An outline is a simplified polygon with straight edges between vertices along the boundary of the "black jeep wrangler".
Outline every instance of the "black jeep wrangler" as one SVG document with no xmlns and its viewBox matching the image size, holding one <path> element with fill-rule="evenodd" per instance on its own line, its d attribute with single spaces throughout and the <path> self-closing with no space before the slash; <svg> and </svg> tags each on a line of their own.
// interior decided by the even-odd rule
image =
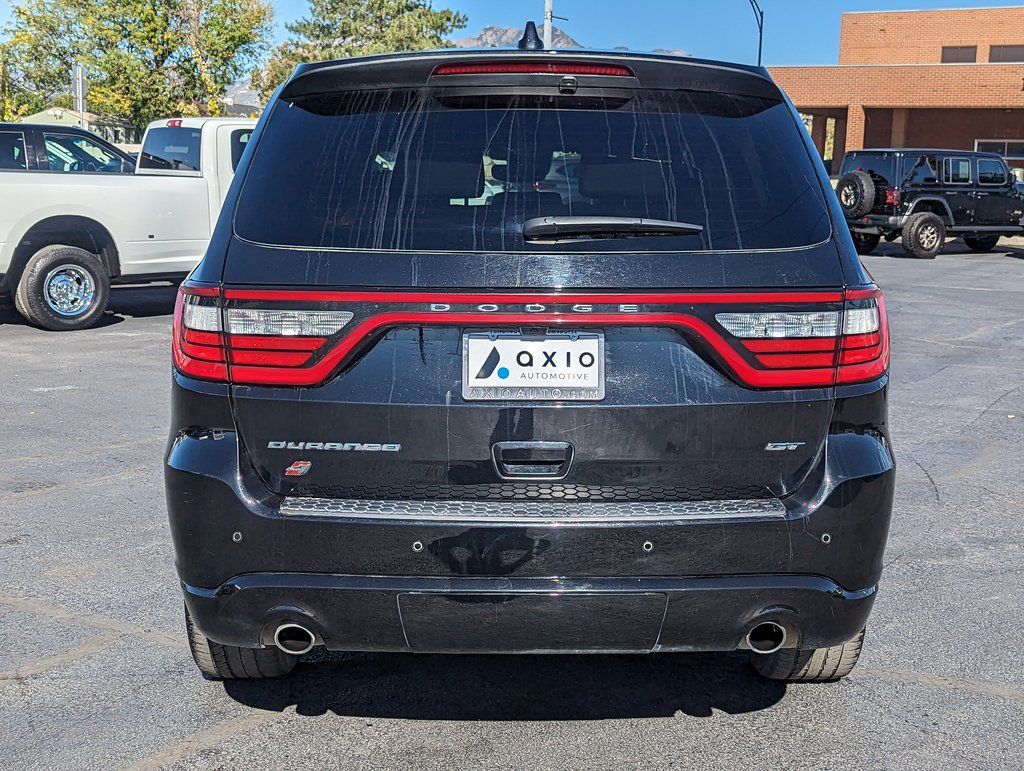
<svg viewBox="0 0 1024 771">
<path fill-rule="evenodd" d="M 904 248 L 913 257 L 928 259 L 935 258 L 947 237 L 962 237 L 967 245 L 975 251 L 988 251 L 995 247 L 1000 237 L 1023 233 L 1024 199 L 1003 159 L 998 154 L 951 150 L 895 149 L 850 151 L 844 158 L 836 191 L 859 253 L 868 254 L 874 250 L 882 237 L 891 242 L 901 237 Z"/>
</svg>

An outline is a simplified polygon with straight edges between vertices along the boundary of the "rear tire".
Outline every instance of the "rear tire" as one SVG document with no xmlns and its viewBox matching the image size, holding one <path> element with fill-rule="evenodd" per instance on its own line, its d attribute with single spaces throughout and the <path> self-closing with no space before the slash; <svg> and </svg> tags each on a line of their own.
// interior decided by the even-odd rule
<svg viewBox="0 0 1024 771">
<path fill-rule="evenodd" d="M 979 252 L 988 252 L 995 248 L 999 241 L 999 236 L 985 236 L 983 237 L 965 237 L 964 242 L 972 251 Z"/>
<path fill-rule="evenodd" d="M 769 679 L 791 682 L 825 682 L 838 680 L 848 675 L 854 669 L 862 650 L 866 630 L 861 630 L 852 640 L 836 646 L 808 650 L 784 649 L 768 655 L 750 654 L 751 665 L 761 675 Z"/>
<path fill-rule="evenodd" d="M 904 226 L 902 233 L 902 244 L 908 254 L 919 259 L 934 259 L 943 246 L 945 238 L 945 225 L 939 216 L 929 211 L 910 215 Z"/>
<path fill-rule="evenodd" d="M 842 176 L 839 180 L 836 187 L 836 194 L 845 215 L 848 219 L 855 219 L 865 216 L 873 209 L 876 199 L 876 190 L 874 181 L 868 173 L 861 171 L 853 171 Z"/>
<path fill-rule="evenodd" d="M 219 644 L 204 636 L 194 624 L 186 607 L 185 613 L 186 629 L 189 647 L 196 665 L 205 678 L 210 680 L 274 678 L 289 674 L 294 668 L 298 659 L 275 648 L 250 649 Z"/>
<path fill-rule="evenodd" d="M 15 293 L 15 307 L 31 324 L 53 331 L 66 331 L 83 329 L 91 326 L 104 314 L 109 298 L 110 277 L 104 265 L 97 256 L 83 249 L 65 245 L 51 245 L 42 248 L 30 258 L 22 274 Z"/>
<path fill-rule="evenodd" d="M 871 254 L 877 247 L 881 241 L 881 236 L 877 234 L 873 234 L 853 232 L 851 234 L 858 254 L 865 255 Z"/>
</svg>

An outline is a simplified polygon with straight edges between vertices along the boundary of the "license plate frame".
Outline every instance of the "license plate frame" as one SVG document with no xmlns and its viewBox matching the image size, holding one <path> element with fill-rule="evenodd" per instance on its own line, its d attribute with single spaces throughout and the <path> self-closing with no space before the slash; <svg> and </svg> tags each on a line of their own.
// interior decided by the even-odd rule
<svg viewBox="0 0 1024 771">
<path fill-rule="evenodd" d="M 526 334 L 518 330 L 476 330 L 463 332 L 461 349 L 462 363 L 461 397 L 466 401 L 595 402 L 605 399 L 605 337 L 603 331 L 585 330 L 550 330 L 544 333 Z M 594 357 L 595 378 L 584 366 L 568 367 L 568 375 L 585 374 L 588 378 L 579 385 L 570 381 L 550 381 L 543 385 L 531 385 L 524 383 L 525 373 L 532 371 L 549 377 L 554 372 L 543 372 L 543 367 L 527 368 L 507 359 L 506 352 L 519 343 L 523 350 L 554 353 L 556 361 L 562 361 L 559 355 L 567 352 L 580 354 L 589 353 Z M 495 380 L 499 368 L 496 364 L 491 375 L 482 379 L 471 374 L 471 368 L 481 372 L 479 351 L 470 351 L 477 346 L 489 345 L 498 353 L 500 364 L 511 364 L 507 378 Z M 543 351 L 544 343 L 552 350 Z"/>
</svg>

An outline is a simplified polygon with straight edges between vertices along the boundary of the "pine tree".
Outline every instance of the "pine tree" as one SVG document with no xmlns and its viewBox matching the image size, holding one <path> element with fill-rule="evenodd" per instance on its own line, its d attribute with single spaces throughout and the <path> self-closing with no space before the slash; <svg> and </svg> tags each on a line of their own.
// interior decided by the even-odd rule
<svg viewBox="0 0 1024 771">
<path fill-rule="evenodd" d="M 266 66 L 253 74 L 252 83 L 264 97 L 269 97 L 276 87 L 287 78 L 298 63 L 335 59 L 368 54 L 422 50 L 443 47 L 450 33 L 465 26 L 467 18 L 464 14 L 448 9 L 434 9 L 430 0 L 311 0 L 307 15 L 285 26 L 290 35 L 272 54 Z"/>
</svg>

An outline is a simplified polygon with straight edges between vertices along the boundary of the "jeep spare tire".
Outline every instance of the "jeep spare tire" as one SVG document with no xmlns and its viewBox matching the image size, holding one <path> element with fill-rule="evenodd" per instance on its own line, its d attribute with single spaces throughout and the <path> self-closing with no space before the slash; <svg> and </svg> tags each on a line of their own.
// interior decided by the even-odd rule
<svg viewBox="0 0 1024 771">
<path fill-rule="evenodd" d="M 841 208 L 848 219 L 860 218 L 868 214 L 875 205 L 876 192 L 874 182 L 868 173 L 861 171 L 853 171 L 842 176 L 837 184 L 836 192 Z"/>
</svg>

